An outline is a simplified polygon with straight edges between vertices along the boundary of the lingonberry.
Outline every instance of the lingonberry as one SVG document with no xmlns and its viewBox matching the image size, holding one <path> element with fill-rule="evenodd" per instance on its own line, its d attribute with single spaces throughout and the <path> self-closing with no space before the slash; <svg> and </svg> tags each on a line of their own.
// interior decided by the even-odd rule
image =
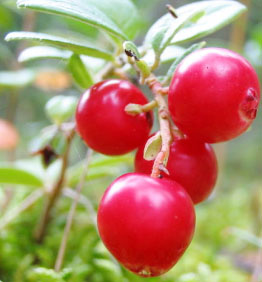
<svg viewBox="0 0 262 282">
<path fill-rule="evenodd" d="M 98 210 L 98 227 L 101 238 L 108 249 L 115 257 L 118 261 L 131 271 L 141 276 L 147 277 L 160 275 L 167 271 L 175 264 L 185 251 L 191 241 L 194 232 L 195 224 L 195 214 L 193 204 L 190 198 L 184 189 L 177 183 L 172 180 L 153 178 L 144 174 L 134 173 L 130 173 L 122 176 L 115 180 L 107 189 L 103 197 Z"/>
<path fill-rule="evenodd" d="M 136 115 L 130 115 L 125 112 L 125 108 L 129 103 L 140 104 L 146 104 L 147 100 L 141 91 L 134 85 L 127 81 L 114 79 L 100 82 L 93 86 L 84 93 L 79 102 L 76 113 L 76 117 L 77 129 L 80 135 L 89 146 L 96 151 L 108 155 L 119 155 L 127 153 L 133 150 L 143 143 L 148 136 L 152 125 L 152 113 L 143 113 Z"/>
<path fill-rule="evenodd" d="M 190 136 L 208 143 L 214 143 L 229 140 L 243 133 L 250 125 L 256 116 L 256 112 L 259 104 L 260 92 L 258 78 L 254 70 L 247 60 L 232 51 L 220 48 L 205 48 L 192 53 L 183 60 L 177 68 L 171 83 L 168 97 L 169 109 L 173 120 L 182 132 Z"/>
<path fill-rule="evenodd" d="M 169 157 L 167 165 L 167 170 L 169 171 L 169 175 L 163 174 L 164 178 L 170 178 L 181 184 L 190 196 L 194 203 L 195 204 L 202 202 L 209 196 L 213 189 L 217 178 L 217 162 L 215 154 L 212 148 L 209 144 L 200 142 L 187 138 L 176 140 L 171 144 Z M 154 161 L 148 161 L 143 158 L 144 145 L 140 146 L 136 154 L 135 163 L 135 171 L 140 173 L 151 174 Z"/>
</svg>

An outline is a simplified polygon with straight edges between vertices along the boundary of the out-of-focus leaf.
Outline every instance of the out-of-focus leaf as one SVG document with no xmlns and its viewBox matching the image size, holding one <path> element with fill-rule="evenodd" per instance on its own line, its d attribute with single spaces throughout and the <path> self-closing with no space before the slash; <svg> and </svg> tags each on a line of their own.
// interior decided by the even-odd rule
<svg viewBox="0 0 262 282">
<path fill-rule="evenodd" d="M 0 60 L 6 61 L 11 59 L 9 58 L 13 58 L 13 56 L 14 56 L 12 52 L 8 47 L 6 43 L 4 44 L 3 45 L 0 41 Z"/>
<path fill-rule="evenodd" d="M 33 46 L 35 47 L 30 47 L 22 51 L 19 56 L 18 59 L 19 62 L 24 62 L 41 59 L 53 59 L 66 60 L 70 58 L 72 54 L 72 52 L 71 51 L 63 50 L 58 49 L 54 47 L 44 46 Z"/>
<path fill-rule="evenodd" d="M 41 187 L 43 184 L 42 180 L 35 175 L 30 173 L 29 172 L 22 169 L 0 165 L 0 183 L 7 184 L 25 185 L 30 186 L 34 186 Z"/>
<path fill-rule="evenodd" d="M 185 41 L 194 40 L 208 35 L 220 29 L 234 20 L 241 14 L 246 11 L 246 7 L 242 4 L 236 1 L 226 0 L 214 0 L 212 1 L 200 1 L 189 4 L 181 7 L 176 10 L 178 17 L 180 17 L 186 14 L 191 13 L 194 11 L 203 11 L 205 14 L 197 20 L 190 23 L 179 31 L 173 38 L 172 43 L 185 42 Z"/>
<path fill-rule="evenodd" d="M 171 45 L 172 46 L 168 46 L 163 52 L 160 58 L 161 63 L 167 63 L 171 62 L 182 54 L 185 50 L 184 48 L 179 46 Z M 146 54 L 143 58 L 143 59 L 148 65 L 152 65 L 154 62 L 154 53 L 153 49 L 148 49 L 150 50 L 147 50 Z"/>
<path fill-rule="evenodd" d="M 64 282 L 66 281 L 62 278 L 60 273 L 58 273 L 52 269 L 48 269 L 43 267 L 37 267 L 33 269 L 32 269 L 28 272 L 27 277 L 28 281 L 33 282 L 55 282 Z"/>
<path fill-rule="evenodd" d="M 35 76 L 35 72 L 33 70 L 27 69 L 23 69 L 25 70 L 13 71 L 1 71 L 0 74 L 0 88 L 19 88 L 24 87 L 30 84 L 34 81 Z"/>
<path fill-rule="evenodd" d="M 6 8 L 2 6 L 0 6 L 0 31 L 2 28 L 6 29 L 10 29 L 13 23 L 12 15 L 10 11 Z"/>
<path fill-rule="evenodd" d="M 178 57 L 175 60 L 170 67 L 166 75 L 165 82 L 168 83 L 173 75 L 175 70 L 180 62 L 188 55 L 193 52 L 204 47 L 206 44 L 205 40 L 204 42 L 202 42 L 194 44 L 188 48 Z"/>
<path fill-rule="evenodd" d="M 110 166 L 117 166 L 121 164 L 132 164 L 133 162 L 133 158 L 132 154 L 128 154 L 121 156 L 117 156 L 113 157 L 102 155 L 95 155 L 92 159 L 92 163 L 91 161 L 90 167 Z"/>
<path fill-rule="evenodd" d="M 18 7 L 30 8 L 39 11 L 51 13 L 69 17 L 97 27 L 114 35 L 123 39 L 132 39 L 137 31 L 139 19 L 138 17 L 136 8 L 131 1 L 127 0 L 87 0 L 61 0 L 57 1 L 51 0 L 18 0 L 17 3 Z"/>
<path fill-rule="evenodd" d="M 127 154 L 122 156 L 112 157 L 101 155 L 97 155 L 93 156 L 93 158 L 88 170 L 87 180 L 92 180 L 97 179 L 102 177 L 111 176 L 117 175 L 122 172 L 124 168 L 133 164 L 133 157 L 131 154 Z M 69 186 L 74 186 L 79 180 L 79 178 L 82 173 L 84 165 L 82 161 L 77 164 L 71 167 L 68 171 L 68 182 Z"/>
<path fill-rule="evenodd" d="M 74 54 L 71 57 L 68 64 L 69 70 L 70 70 L 75 81 L 81 88 L 86 89 L 93 85 L 94 83 L 93 79 L 91 75 L 88 71 L 85 65 L 81 59 L 79 55 Z"/>
<path fill-rule="evenodd" d="M 170 43 L 176 33 L 185 25 L 196 17 L 200 17 L 205 13 L 200 9 L 196 9 L 186 13 L 182 14 L 176 19 L 169 13 L 159 19 L 149 30 L 146 36 L 144 45 L 147 46 L 152 47 L 157 57 L 159 57 L 164 50 Z"/>
<path fill-rule="evenodd" d="M 73 39 L 65 38 L 58 36 L 41 33 L 35 32 L 12 32 L 7 35 L 5 39 L 6 41 L 19 40 L 30 40 L 42 43 L 49 45 L 51 45 L 69 50 L 77 54 L 84 54 L 89 56 L 98 58 L 102 58 L 109 61 L 113 61 L 114 59 L 113 55 L 107 52 L 108 51 L 101 50 L 94 46 L 90 46 L 84 43 L 79 40 L 78 42 L 75 38 Z"/>
<path fill-rule="evenodd" d="M 233 227 L 229 229 L 229 232 L 243 240 L 250 243 L 259 248 L 262 248 L 262 239 L 261 239 L 253 234 L 246 230 L 244 230 L 234 227 Z"/>
<path fill-rule="evenodd" d="M 75 112 L 77 104 L 78 101 L 76 97 L 72 96 L 64 96 L 60 95 L 52 98 L 48 101 L 45 107 L 46 112 L 49 118 L 55 123 L 60 124 L 64 122 L 73 116 Z"/>
</svg>

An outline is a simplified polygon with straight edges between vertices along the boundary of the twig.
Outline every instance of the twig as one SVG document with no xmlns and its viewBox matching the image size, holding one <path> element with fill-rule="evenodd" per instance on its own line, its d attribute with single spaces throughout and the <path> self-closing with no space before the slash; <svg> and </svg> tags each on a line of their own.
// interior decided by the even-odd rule
<svg viewBox="0 0 262 282">
<path fill-rule="evenodd" d="M 26 198 L 24 200 L 20 205 L 4 217 L 2 219 L 0 222 L 0 230 L 4 229 L 7 226 L 18 216 L 23 212 L 30 208 L 35 202 L 43 196 L 44 192 L 42 189 L 39 189 L 35 191 Z"/>
<path fill-rule="evenodd" d="M 157 102 L 159 107 L 158 112 L 160 127 L 160 131 L 162 139 L 162 145 L 161 150 L 158 154 L 154 162 L 153 168 L 151 176 L 156 178 L 161 176 L 161 171 L 166 171 L 165 167 L 169 156 L 171 141 L 172 143 L 172 136 L 170 123 L 169 118 L 169 113 L 167 105 L 165 99 L 163 95 L 166 90 L 163 91 L 163 88 L 160 82 L 156 79 L 154 75 L 152 75 L 145 81 L 151 90 L 154 94 L 156 102 Z"/>
<path fill-rule="evenodd" d="M 63 187 L 66 173 L 66 169 L 67 169 L 70 150 L 75 131 L 72 128 L 72 130 L 67 137 L 67 144 L 65 153 L 63 154 L 62 161 L 62 166 L 59 178 L 52 189 L 48 199 L 47 200 L 39 225 L 35 233 L 35 238 L 38 243 L 42 243 L 42 242 L 44 238 L 46 229 L 50 218 L 50 214 L 54 205 L 58 198 Z"/>
<path fill-rule="evenodd" d="M 74 200 L 71 206 L 67 219 L 66 225 L 64 231 L 63 237 L 61 242 L 58 254 L 55 265 L 55 271 L 59 272 L 61 268 L 63 262 L 67 244 L 68 239 L 73 220 L 77 205 L 79 201 L 83 187 L 85 182 L 86 176 L 88 172 L 88 168 L 91 160 L 92 154 L 93 151 L 89 148 L 87 154 L 86 158 L 85 167 L 82 173 L 80 181 L 78 186 L 76 190 L 77 195 Z"/>
<path fill-rule="evenodd" d="M 84 206 L 90 215 L 90 218 L 96 229 L 97 229 L 97 222 L 96 220 L 97 216 L 96 212 L 92 203 L 88 198 L 81 194 L 78 202 Z M 78 195 L 76 191 L 68 187 L 63 189 L 63 195 L 70 198 L 74 200 L 78 197 Z"/>
</svg>

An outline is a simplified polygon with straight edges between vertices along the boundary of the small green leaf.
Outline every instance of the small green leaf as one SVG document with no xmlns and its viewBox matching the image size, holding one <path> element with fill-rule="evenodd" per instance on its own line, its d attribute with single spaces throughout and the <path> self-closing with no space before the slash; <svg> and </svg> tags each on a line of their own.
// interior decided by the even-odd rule
<svg viewBox="0 0 262 282">
<path fill-rule="evenodd" d="M 93 79 L 91 75 L 88 71 L 86 67 L 81 59 L 79 55 L 73 54 L 75 55 L 72 55 L 69 61 L 68 67 L 71 72 L 73 77 L 75 81 L 81 88 L 86 89 L 93 85 L 94 83 Z"/>
<path fill-rule="evenodd" d="M 172 64 L 169 69 L 165 78 L 165 83 L 168 83 L 172 77 L 174 73 L 174 72 L 178 65 L 186 56 L 195 51 L 202 48 L 206 45 L 206 42 L 204 41 L 199 43 L 194 44 L 185 50 L 183 54 L 182 54 L 177 58 L 176 59 Z"/>
<path fill-rule="evenodd" d="M 199 17 L 203 15 L 203 11 L 199 10 L 192 10 L 191 12 L 181 15 L 176 19 L 169 13 L 159 19 L 149 30 L 146 36 L 144 46 L 152 46 L 154 50 L 157 57 L 159 58 L 162 53 L 165 49 L 170 43 L 176 33 L 185 25 L 196 17 Z"/>
<path fill-rule="evenodd" d="M 78 101 L 76 97 L 70 96 L 64 96 L 60 95 L 52 98 L 48 101 L 45 107 L 45 110 L 47 115 L 51 120 L 57 124 L 60 124 L 64 122 L 73 116 L 75 112 L 77 104 Z"/>
<path fill-rule="evenodd" d="M 22 63 L 24 62 L 41 59 L 53 59 L 66 60 L 70 58 L 72 54 L 72 52 L 70 51 L 57 49 L 57 48 L 46 46 L 33 46 L 35 47 L 30 47 L 23 50 L 20 54 L 18 58 L 18 61 Z"/>
<path fill-rule="evenodd" d="M 214 0 L 212 1 L 201 1 L 192 3 L 181 7 L 176 10 L 178 17 L 180 17 L 193 12 L 194 11 L 201 11 L 205 13 L 203 16 L 190 23 L 180 30 L 174 37 L 171 44 L 182 42 L 198 39 L 202 37 L 206 36 L 220 29 L 234 20 L 241 14 L 246 11 L 246 7 L 242 4 L 236 1 L 226 0 Z"/>
<path fill-rule="evenodd" d="M 159 152 L 160 152 L 162 144 L 162 138 L 160 132 L 158 132 L 150 138 L 148 140 L 145 146 L 144 151 L 144 159 L 149 161 L 150 160 L 154 160 Z"/>
<path fill-rule="evenodd" d="M 132 42 L 130 41 L 126 41 L 123 43 L 123 47 L 127 55 L 127 56 L 132 57 L 133 57 L 137 60 L 141 58 L 141 56 L 136 45 Z"/>
<path fill-rule="evenodd" d="M 3 166 L 1 164 L 0 169 L 0 183 L 5 184 L 12 184 L 21 185 L 34 186 L 41 187 L 43 184 L 41 179 L 25 170 L 13 167 Z"/>
<path fill-rule="evenodd" d="M 32 32 L 12 32 L 8 34 L 7 35 L 5 39 L 7 41 L 18 40 L 30 40 L 42 43 L 51 45 L 69 50 L 77 54 L 84 54 L 89 56 L 98 58 L 102 58 L 106 60 L 113 61 L 114 59 L 113 55 L 105 51 L 98 49 L 96 48 L 98 47 L 89 46 L 80 40 L 64 38 L 59 36 L 51 35 L 42 33 Z"/>
<path fill-rule="evenodd" d="M 140 61 L 136 61 L 136 65 L 138 68 L 141 74 L 142 82 L 141 80 L 141 84 L 145 78 L 146 79 L 151 73 L 151 70 L 147 63 L 143 60 L 138 60 Z"/>
<path fill-rule="evenodd" d="M 112 34 L 125 40 L 133 38 L 137 31 L 140 25 L 136 7 L 134 5 L 131 0 L 84 0 L 61 0 L 57 1 L 51 0 L 18 0 L 17 4 L 19 8 L 28 8 L 40 11 L 69 17 L 74 19 L 96 27 Z"/>
<path fill-rule="evenodd" d="M 0 88 L 21 88 L 26 86 L 30 84 L 34 81 L 35 77 L 35 73 L 33 70 L 27 69 L 23 69 L 25 70 L 13 71 L 4 71 L 0 72 Z"/>
</svg>

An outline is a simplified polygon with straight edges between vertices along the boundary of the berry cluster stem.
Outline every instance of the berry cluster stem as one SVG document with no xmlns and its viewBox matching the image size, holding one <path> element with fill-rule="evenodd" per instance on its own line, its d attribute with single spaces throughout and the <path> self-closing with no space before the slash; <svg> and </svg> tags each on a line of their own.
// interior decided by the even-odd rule
<svg viewBox="0 0 262 282">
<path fill-rule="evenodd" d="M 165 166 L 166 166 L 170 151 L 170 147 L 172 140 L 172 136 L 168 109 L 167 104 L 163 95 L 166 94 L 166 89 L 163 88 L 161 84 L 154 75 L 151 75 L 146 81 L 149 88 L 150 88 L 154 95 L 159 108 L 158 110 L 158 114 L 160 127 L 160 131 L 162 139 L 162 144 L 161 149 L 156 158 L 153 167 L 151 176 L 156 178 L 160 177 L 162 171 L 168 172 Z"/>
</svg>

